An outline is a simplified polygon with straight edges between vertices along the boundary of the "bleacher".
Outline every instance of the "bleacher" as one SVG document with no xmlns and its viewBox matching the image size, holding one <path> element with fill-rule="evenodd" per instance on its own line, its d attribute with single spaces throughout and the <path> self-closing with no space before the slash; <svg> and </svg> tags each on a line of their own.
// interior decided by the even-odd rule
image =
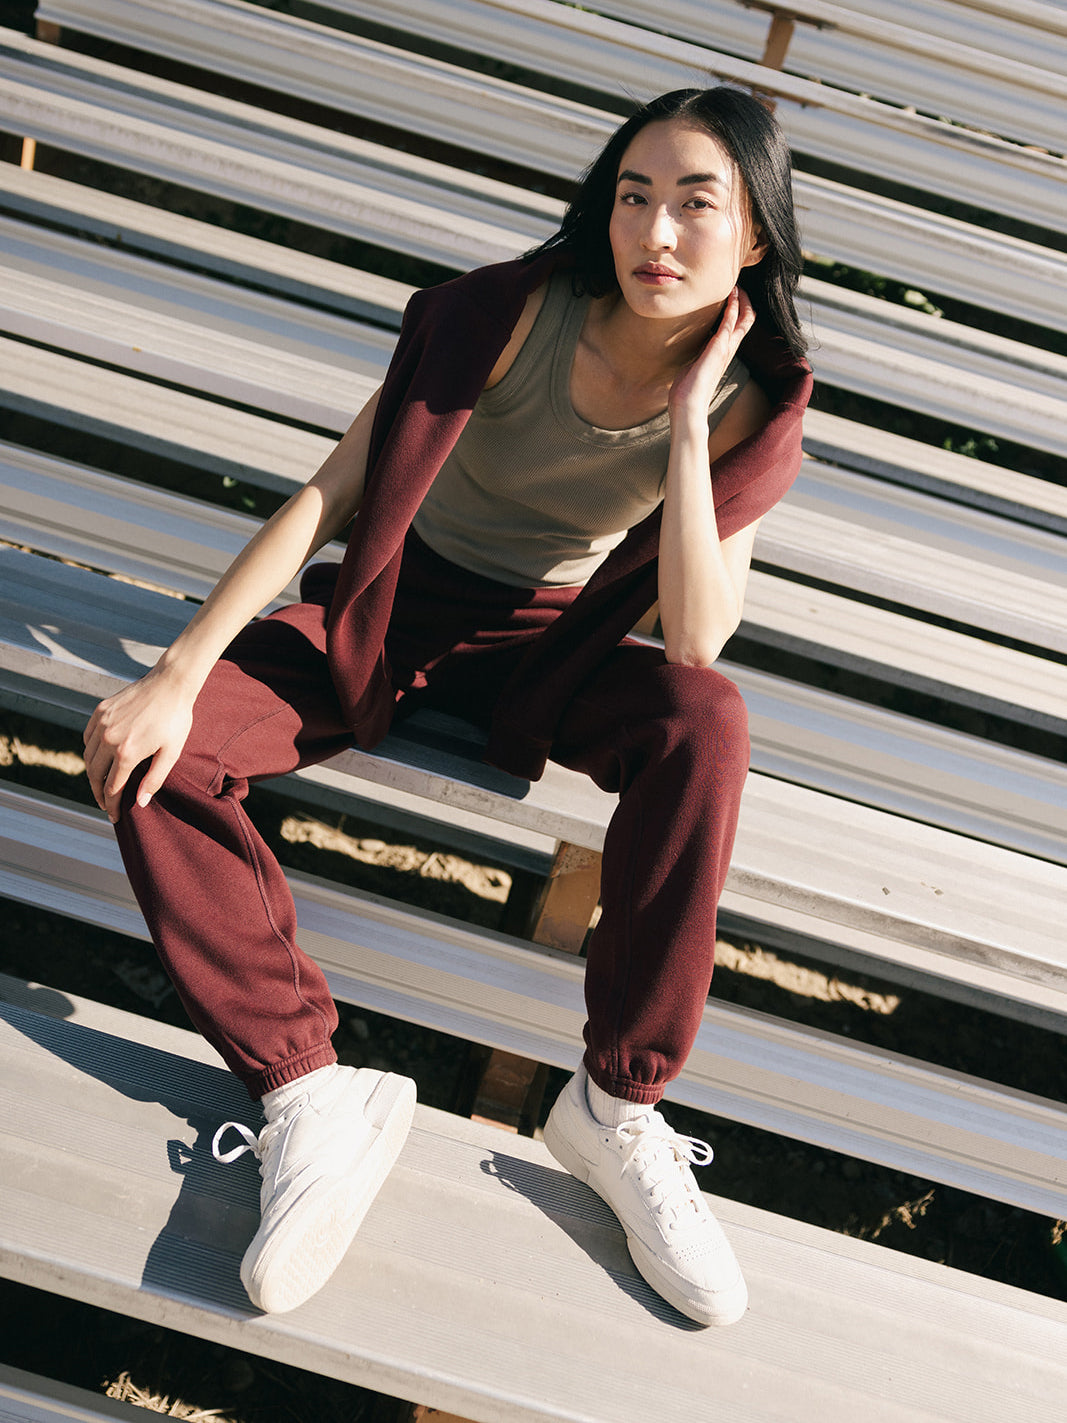
<svg viewBox="0 0 1067 1423">
<path fill-rule="evenodd" d="M 33 427 L 84 435 L 84 460 L 0 443 L 0 696 L 4 705 L 67 726 L 153 661 L 255 526 L 254 518 L 151 486 L 152 456 L 277 495 L 305 480 L 383 373 L 410 284 L 395 273 L 458 271 L 525 250 L 559 220 L 561 193 L 635 97 L 714 77 L 754 86 L 774 102 L 795 150 L 804 243 L 821 275 L 805 278 L 821 398 L 806 423 L 806 462 L 794 490 L 761 526 L 743 626 L 723 664 L 749 702 L 754 757 L 722 916 L 748 935 L 1062 1033 L 1067 1025 L 1067 772 L 1062 765 L 1067 703 L 1067 497 L 1055 472 L 1067 446 L 1067 170 L 1062 119 L 1067 30 L 1060 7 L 1031 0 L 792 1 L 786 9 L 710 0 L 575 9 L 556 0 L 323 0 L 307 19 L 240 0 L 42 0 L 36 37 L 0 32 L 0 132 L 25 141 L 23 166 L 0 164 L 0 407 Z M 716 1201 L 750 1280 L 749 1317 L 711 1338 L 682 1321 L 634 1275 L 614 1220 L 531 1139 L 420 1107 L 411 1141 L 334 1281 L 292 1317 L 256 1318 L 242 1295 L 236 1265 L 255 1224 L 255 1171 L 216 1168 L 206 1144 L 217 1121 L 256 1114 L 198 1038 L 70 995 L 41 965 L 40 986 L 0 981 L 0 1273 L 30 1284 L 331 1375 L 469 1420 L 866 1419 L 1054 1420 L 1067 1384 L 1067 1304 L 727 1201 Z M 546 876 L 546 897 L 525 935 L 491 932 L 293 873 L 302 938 L 342 1000 L 456 1035 L 531 1064 L 570 1067 L 580 1054 L 581 959 L 610 799 L 558 767 L 533 786 L 482 766 L 469 727 L 418 717 L 373 754 L 355 751 L 284 783 L 297 804 L 342 806 L 493 854 Z M 1063 1105 L 711 999 L 692 1060 L 670 1094 L 676 1102 L 1045 1214 L 1067 1217 L 1067 1110 Z M 0 788 L 0 894 L 142 939 L 145 935 L 105 819 L 42 793 Z M 362 245 L 356 267 L 34 169 L 34 146 L 91 163 Z M 45 1380 L 0 1379 L 0 1408 L 19 1420 L 121 1416 Z M 835 285 L 818 263 L 840 263 L 958 304 L 944 317 Z M 919 436 L 958 427 L 1007 446 L 1003 463 L 972 459 Z M 143 455 L 144 481 L 106 467 L 113 451 Z M 186 1169 L 176 1175 L 165 1144 L 177 1135 Z"/>
</svg>

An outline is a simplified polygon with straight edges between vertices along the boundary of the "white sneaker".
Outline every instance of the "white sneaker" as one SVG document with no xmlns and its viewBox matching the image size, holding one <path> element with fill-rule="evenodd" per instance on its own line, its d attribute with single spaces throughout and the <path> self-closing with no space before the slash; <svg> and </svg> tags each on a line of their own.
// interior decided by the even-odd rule
<svg viewBox="0 0 1067 1423">
<path fill-rule="evenodd" d="M 747 1308 L 747 1289 L 734 1253 L 697 1185 L 689 1164 L 709 1163 L 712 1153 L 708 1144 L 674 1133 L 657 1111 L 635 1106 L 634 1118 L 617 1127 L 602 1126 L 590 1111 L 586 1094 L 587 1074 L 582 1066 L 554 1105 L 544 1130 L 545 1143 L 560 1165 L 596 1191 L 620 1219 L 635 1266 L 653 1289 L 683 1314 L 704 1325 L 727 1325 L 739 1320 Z"/>
<path fill-rule="evenodd" d="M 225 1165 L 250 1150 L 259 1159 L 261 1178 L 261 1223 L 242 1260 L 241 1279 L 252 1303 L 266 1313 L 290 1311 L 318 1291 L 335 1271 L 403 1146 L 414 1112 L 416 1089 L 411 1079 L 372 1070 L 337 1067 L 327 1083 L 304 1092 L 269 1120 L 257 1138 L 243 1123 L 228 1122 L 216 1132 L 212 1148 L 215 1158 Z M 242 1144 L 222 1154 L 218 1148 L 223 1134 L 232 1128 L 244 1138 Z"/>
</svg>

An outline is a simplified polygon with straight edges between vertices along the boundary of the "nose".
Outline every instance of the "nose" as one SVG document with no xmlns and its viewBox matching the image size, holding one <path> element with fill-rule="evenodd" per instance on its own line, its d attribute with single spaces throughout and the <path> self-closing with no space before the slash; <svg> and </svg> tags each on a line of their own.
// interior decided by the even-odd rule
<svg viewBox="0 0 1067 1423">
<path fill-rule="evenodd" d="M 647 250 L 656 251 L 673 250 L 676 244 L 676 234 L 673 220 L 665 205 L 648 209 L 648 219 L 642 239 L 642 244 Z"/>
</svg>

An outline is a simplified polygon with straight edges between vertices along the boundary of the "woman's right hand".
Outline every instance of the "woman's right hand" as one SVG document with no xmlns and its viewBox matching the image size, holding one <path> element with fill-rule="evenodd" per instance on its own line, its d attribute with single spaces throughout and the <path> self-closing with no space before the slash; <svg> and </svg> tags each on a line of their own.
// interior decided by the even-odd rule
<svg viewBox="0 0 1067 1423">
<path fill-rule="evenodd" d="M 113 823 L 119 819 L 121 796 L 136 766 L 151 760 L 138 792 L 137 805 L 145 807 L 162 786 L 179 758 L 190 731 L 195 700 L 216 661 L 238 632 L 282 591 L 308 559 L 341 531 L 357 512 L 362 499 L 371 431 L 378 404 L 377 391 L 310 481 L 299 489 L 259 530 L 227 570 L 187 626 L 150 673 L 97 705 L 84 733 L 86 767 L 94 798 Z"/>
<path fill-rule="evenodd" d="M 141 679 L 98 704 L 84 732 L 86 769 L 95 800 L 113 823 L 119 820 L 121 796 L 134 769 L 147 759 L 152 761 L 142 781 L 137 798 L 138 806 L 146 806 L 163 784 L 181 754 L 191 728 L 195 693 L 190 693 L 172 676 L 156 667 Z"/>
</svg>

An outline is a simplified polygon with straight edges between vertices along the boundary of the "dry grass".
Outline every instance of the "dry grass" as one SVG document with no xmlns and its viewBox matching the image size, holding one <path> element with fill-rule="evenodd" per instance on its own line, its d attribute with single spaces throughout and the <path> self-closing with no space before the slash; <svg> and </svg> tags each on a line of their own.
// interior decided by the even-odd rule
<svg viewBox="0 0 1067 1423">
<path fill-rule="evenodd" d="M 223 1409 L 205 1409 L 189 1404 L 178 1398 L 172 1399 L 167 1395 L 153 1394 L 134 1383 L 128 1372 L 124 1371 L 111 1381 L 106 1381 L 104 1390 L 107 1397 L 190 1423 L 197 1423 L 201 1420 L 213 1419 L 223 1423 L 234 1423 L 233 1419 L 227 1417 Z"/>
<path fill-rule="evenodd" d="M 86 770 L 83 758 L 75 752 L 41 747 L 24 741 L 19 737 L 0 734 L 0 767 L 9 767 L 16 764 L 26 767 L 37 767 L 71 776 L 82 776 Z"/>
<path fill-rule="evenodd" d="M 448 883 L 458 884 L 479 897 L 502 905 L 506 903 L 512 887 L 512 876 L 501 868 L 478 865 L 455 854 L 377 838 L 348 834 L 344 828 L 331 826 L 316 818 L 305 815 L 289 815 L 281 822 L 280 835 L 287 843 L 310 845 L 316 849 L 342 855 L 359 863 Z"/>
<path fill-rule="evenodd" d="M 716 945 L 716 963 L 721 968 L 772 984 L 802 999 L 811 999 L 826 1003 L 847 1003 L 864 1011 L 882 1015 L 892 1014 L 900 1007 L 901 999 L 897 994 L 874 991 L 812 967 L 781 958 L 775 953 L 753 945 L 736 945 L 719 939 Z"/>
</svg>

